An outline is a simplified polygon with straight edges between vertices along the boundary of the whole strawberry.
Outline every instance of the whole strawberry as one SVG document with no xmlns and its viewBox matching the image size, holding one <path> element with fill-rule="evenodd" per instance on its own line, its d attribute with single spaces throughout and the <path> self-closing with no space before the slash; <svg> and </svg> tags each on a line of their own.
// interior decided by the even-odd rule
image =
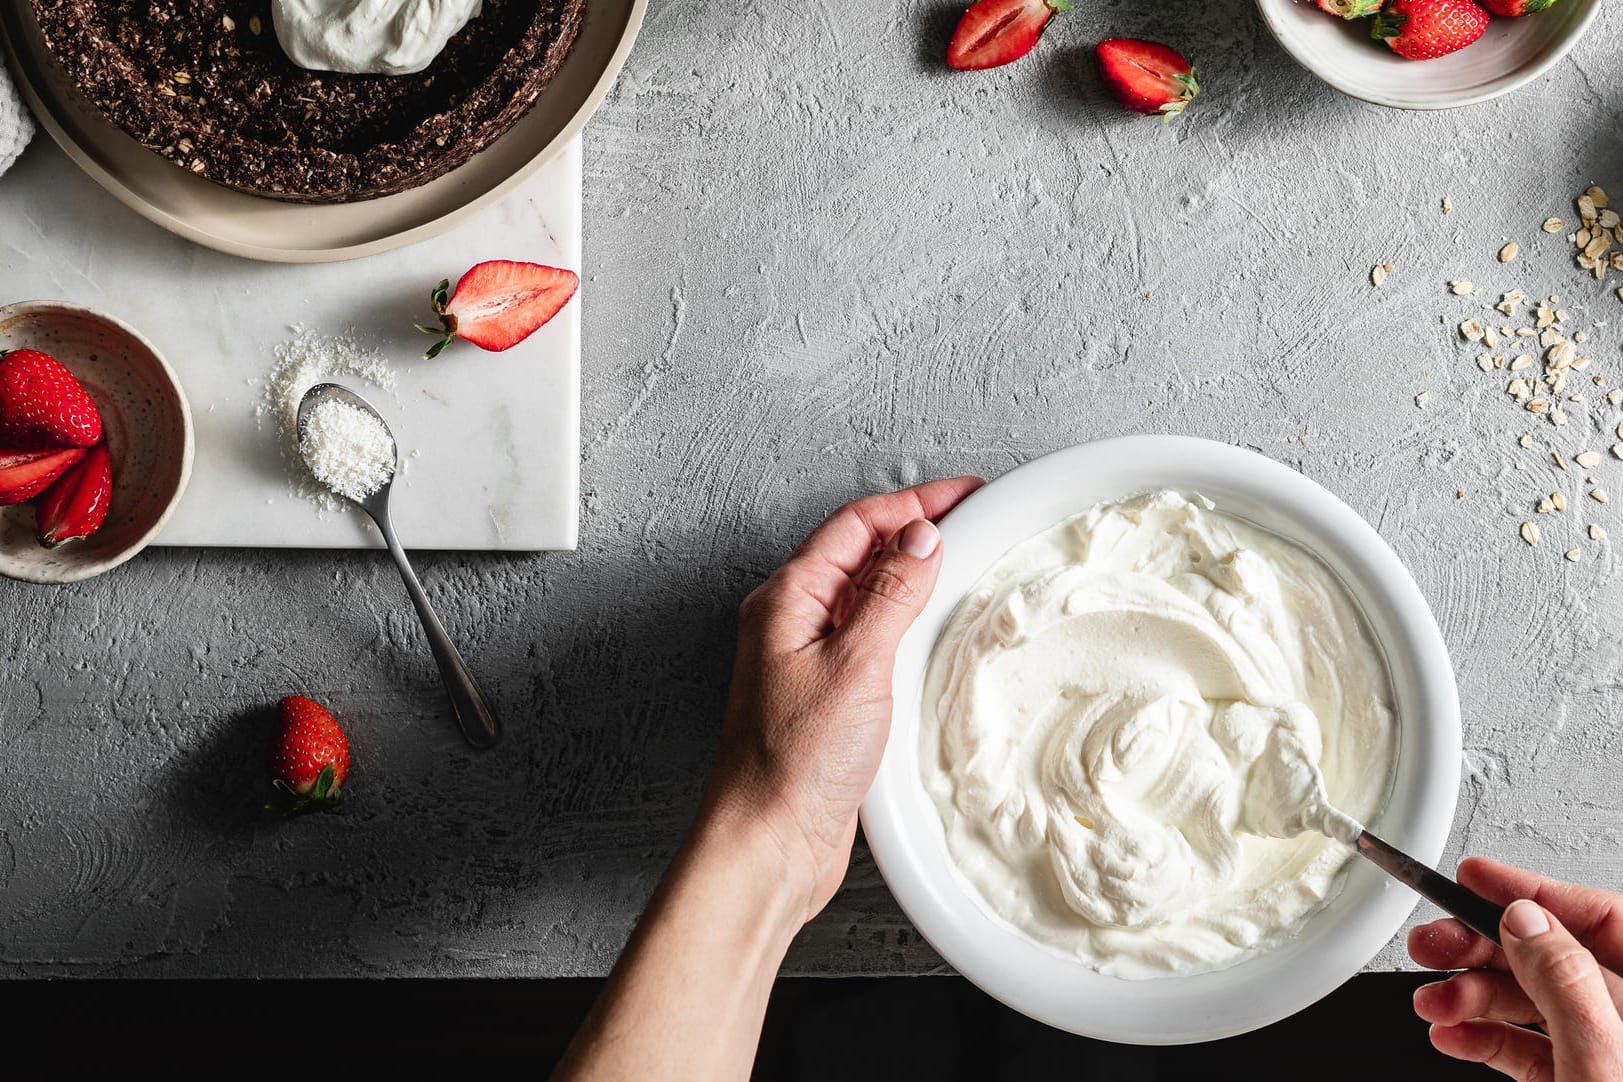
<svg viewBox="0 0 1623 1082">
<path fill-rule="evenodd" d="M 281 699 L 279 706 L 281 729 L 273 759 L 274 787 L 290 799 L 290 813 L 330 806 L 341 799 L 342 789 L 350 770 L 350 752 L 346 734 L 329 712 L 319 704 L 307 698 L 292 696 Z"/>
<path fill-rule="evenodd" d="M 1508 17 L 1519 16 L 1541 12 L 1553 6 L 1556 0 L 1481 0 L 1483 7 L 1494 15 Z"/>
<path fill-rule="evenodd" d="M 1372 36 L 1385 42 L 1398 55 L 1411 60 L 1426 60 L 1448 55 L 1476 42 L 1486 30 L 1489 20 L 1488 13 L 1471 0 L 1390 0 L 1372 22 Z"/>
<path fill-rule="evenodd" d="M 1169 122 L 1181 113 L 1200 91 L 1194 69 L 1184 57 L 1169 46 L 1139 39 L 1109 39 L 1096 46 L 1095 52 L 1102 78 L 1125 108 L 1148 115 L 1159 115 Z"/>
<path fill-rule="evenodd" d="M 979 0 L 964 11 L 948 48 L 947 63 L 954 70 L 979 70 L 1007 64 L 1024 56 L 1032 50 L 1055 14 L 1071 10 L 1067 0 Z"/>
<path fill-rule="evenodd" d="M 519 343 L 554 317 L 576 293 L 580 277 L 572 271 L 533 263 L 494 259 L 477 265 L 463 275 L 452 292 L 448 278 L 435 286 L 431 300 L 442 327 L 435 328 L 419 325 L 420 330 L 443 337 L 425 353 L 425 359 L 432 359 L 458 337 L 489 351 L 502 351 Z"/>
<path fill-rule="evenodd" d="M 21 451 L 93 446 L 102 439 L 102 421 L 96 406 L 77 379 L 65 367 L 45 353 L 29 348 L 0 353 L 0 446 Z"/>
<path fill-rule="evenodd" d="M 1380 10 L 1386 0 L 1313 0 L 1317 7 L 1329 14 L 1348 20 L 1366 17 L 1374 14 Z"/>
</svg>

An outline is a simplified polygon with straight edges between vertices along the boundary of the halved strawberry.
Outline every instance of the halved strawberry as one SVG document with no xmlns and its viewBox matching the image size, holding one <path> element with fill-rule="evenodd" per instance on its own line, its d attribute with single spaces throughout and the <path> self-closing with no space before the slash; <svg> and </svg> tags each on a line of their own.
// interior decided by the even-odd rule
<svg viewBox="0 0 1623 1082">
<path fill-rule="evenodd" d="M 102 439 L 102 421 L 96 406 L 77 379 L 65 367 L 45 353 L 29 348 L 0 353 L 0 447 L 24 450 L 93 446 Z"/>
<path fill-rule="evenodd" d="M 69 448 L 60 450 L 0 450 L 0 506 L 9 506 L 25 502 L 46 489 L 71 467 L 85 457 L 88 452 L 86 448 Z"/>
<path fill-rule="evenodd" d="M 978 70 L 1004 65 L 1024 56 L 1032 50 L 1054 14 L 1071 10 L 1071 4 L 1065 0 L 979 0 L 964 12 L 948 48 L 947 64 L 955 70 Z"/>
<path fill-rule="evenodd" d="M 434 358 L 453 340 L 460 337 L 486 350 L 501 351 L 516 345 L 553 318 L 578 290 L 579 278 L 573 271 L 525 262 L 498 260 L 479 263 L 460 278 L 454 292 L 449 292 L 449 279 L 442 280 L 432 293 L 432 302 L 443 326 L 438 329 L 418 325 L 421 331 L 444 335 L 425 355 L 425 360 Z"/>
<path fill-rule="evenodd" d="M 1102 76 L 1125 108 L 1149 115 L 1161 115 L 1168 122 L 1183 112 L 1187 105 L 1199 92 L 1195 71 L 1183 56 L 1166 45 L 1138 39 L 1109 39 L 1096 46 L 1096 55 Z"/>
<path fill-rule="evenodd" d="M 112 490 L 111 460 L 106 444 L 98 444 L 48 488 L 36 506 L 37 537 L 43 546 L 49 548 L 91 536 L 103 525 L 109 509 Z"/>
</svg>

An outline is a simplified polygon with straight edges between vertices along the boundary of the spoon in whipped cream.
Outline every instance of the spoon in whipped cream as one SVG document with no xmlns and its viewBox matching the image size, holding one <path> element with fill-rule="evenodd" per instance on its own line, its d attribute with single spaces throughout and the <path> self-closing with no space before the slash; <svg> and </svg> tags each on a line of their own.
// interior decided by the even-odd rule
<svg viewBox="0 0 1623 1082">
<path fill-rule="evenodd" d="M 1257 833 L 1287 838 L 1313 829 L 1352 847 L 1362 856 L 1497 945 L 1500 941 L 1499 925 L 1504 910 L 1376 836 L 1330 802 L 1322 774 L 1294 727 L 1282 724 L 1271 731 L 1265 751 L 1253 767 L 1245 799 L 1244 818 Z"/>
</svg>

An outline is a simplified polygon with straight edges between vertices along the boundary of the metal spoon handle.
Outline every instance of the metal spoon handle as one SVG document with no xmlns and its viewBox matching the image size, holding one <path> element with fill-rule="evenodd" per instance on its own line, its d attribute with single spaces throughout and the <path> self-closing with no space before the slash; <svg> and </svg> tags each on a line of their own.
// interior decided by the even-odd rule
<svg viewBox="0 0 1623 1082">
<path fill-rule="evenodd" d="M 1385 842 L 1366 830 L 1358 837 L 1357 848 L 1360 854 L 1497 945 L 1501 944 L 1499 925 L 1505 908 L 1494 904 Z"/>
<path fill-rule="evenodd" d="M 395 560 L 420 619 L 444 684 L 449 694 L 454 714 L 463 736 L 471 745 L 482 749 L 491 747 L 499 740 L 501 729 L 495 714 L 442 625 L 422 588 L 385 512 L 374 516 L 388 548 Z"/>
</svg>

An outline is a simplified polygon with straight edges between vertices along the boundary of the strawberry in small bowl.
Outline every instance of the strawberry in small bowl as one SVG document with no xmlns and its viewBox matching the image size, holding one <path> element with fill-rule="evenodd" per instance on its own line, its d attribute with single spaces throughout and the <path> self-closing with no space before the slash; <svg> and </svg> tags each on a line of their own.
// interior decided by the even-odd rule
<svg viewBox="0 0 1623 1082">
<path fill-rule="evenodd" d="M 172 370 L 150 342 L 123 322 L 68 302 L 32 301 L 0 306 L 0 575 L 28 582 L 54 584 L 79 581 L 112 570 L 138 553 L 156 536 L 183 494 L 192 467 L 193 435 L 189 406 Z"/>
<path fill-rule="evenodd" d="M 1313 75 L 1344 93 L 1377 104 L 1404 109 L 1440 109 L 1479 103 L 1508 93 L 1543 75 L 1571 49 L 1599 14 L 1601 0 L 1256 0 L 1264 21 L 1284 49 Z"/>
</svg>

